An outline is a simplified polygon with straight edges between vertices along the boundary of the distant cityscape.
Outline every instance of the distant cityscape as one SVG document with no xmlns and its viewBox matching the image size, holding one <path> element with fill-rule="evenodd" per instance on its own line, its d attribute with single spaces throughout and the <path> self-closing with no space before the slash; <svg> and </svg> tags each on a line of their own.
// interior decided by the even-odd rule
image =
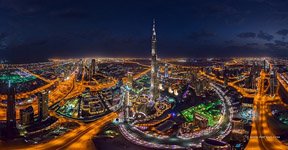
<svg viewBox="0 0 288 150">
<path fill-rule="evenodd" d="M 5 61 L 1 61 L 0 70 L 0 100 L 1 104 L 0 115 L 1 140 L 0 144 L 2 149 L 50 149 L 105 149 L 109 150 L 132 149 L 148 150 L 157 149 L 186 149 L 229 150 L 254 149 L 283 150 L 288 148 L 288 59 L 282 58 L 251 58 L 161 58 L 161 54 L 157 53 L 157 25 L 154 19 L 152 27 L 151 48 L 151 58 L 93 58 L 71 59 L 51 59 L 47 62 L 43 62 L 28 64 L 10 64 Z"/>
</svg>

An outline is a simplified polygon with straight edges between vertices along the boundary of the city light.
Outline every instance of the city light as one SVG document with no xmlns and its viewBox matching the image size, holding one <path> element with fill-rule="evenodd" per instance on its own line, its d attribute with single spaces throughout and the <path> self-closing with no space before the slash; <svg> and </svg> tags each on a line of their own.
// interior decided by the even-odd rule
<svg viewBox="0 0 288 150">
<path fill-rule="evenodd" d="M 0 0 L 1 13 L 0 34 L 0 149 L 7 150 L 123 150 L 153 149 L 182 150 L 288 150 L 288 46 L 287 11 L 288 1 L 251 0 L 247 1 L 187 1 L 183 0 L 171 1 L 91 1 L 87 2 L 65 1 L 39 1 Z"/>
</svg>

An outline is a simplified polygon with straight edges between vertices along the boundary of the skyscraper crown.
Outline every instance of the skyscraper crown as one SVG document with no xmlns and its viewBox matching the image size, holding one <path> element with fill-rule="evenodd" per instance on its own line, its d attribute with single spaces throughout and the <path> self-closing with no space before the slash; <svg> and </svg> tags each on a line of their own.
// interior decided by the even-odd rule
<svg viewBox="0 0 288 150">
<path fill-rule="evenodd" d="M 151 52 L 152 56 L 156 55 L 156 40 L 157 42 L 156 38 L 156 34 L 155 23 L 155 19 L 153 19 L 152 35 L 152 42 L 151 40 L 152 44 L 151 42 L 152 46 Z"/>
<path fill-rule="evenodd" d="M 153 36 L 154 38 L 154 35 L 156 40 L 156 36 L 155 23 L 155 19 L 153 19 L 153 30 L 152 28 Z"/>
</svg>

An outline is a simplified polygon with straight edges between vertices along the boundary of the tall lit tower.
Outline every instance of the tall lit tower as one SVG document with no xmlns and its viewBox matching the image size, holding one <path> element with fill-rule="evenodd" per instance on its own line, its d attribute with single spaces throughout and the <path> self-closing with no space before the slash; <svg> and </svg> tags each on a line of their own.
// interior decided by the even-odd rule
<svg viewBox="0 0 288 150">
<path fill-rule="evenodd" d="M 157 75 L 158 71 L 157 56 L 157 43 L 155 27 L 155 20 L 153 20 L 152 36 L 151 45 L 151 87 L 150 87 L 152 99 L 154 102 L 159 96 L 158 82 Z"/>
<path fill-rule="evenodd" d="M 16 90 L 14 85 L 11 85 L 11 83 L 10 79 L 8 83 L 7 94 L 8 97 L 7 97 L 6 120 L 6 128 L 2 128 L 0 132 L 1 136 L 2 136 L 8 139 L 12 139 L 16 137 L 18 137 L 19 133 L 17 128 L 16 125 L 16 114 L 15 107 L 16 103 L 15 100 Z"/>
<path fill-rule="evenodd" d="M 133 73 L 132 72 L 128 72 L 127 75 L 127 84 L 129 88 L 132 88 L 133 86 Z"/>
<path fill-rule="evenodd" d="M 15 101 L 15 87 L 11 85 L 11 83 L 9 80 L 8 91 L 7 107 L 6 120 L 7 118 L 7 128 L 10 129 L 16 128 L 16 118 Z"/>
<path fill-rule="evenodd" d="M 48 96 L 48 92 L 46 91 L 41 92 L 37 93 L 38 101 L 38 121 L 41 122 L 42 120 L 46 120 L 48 118 L 49 114 L 48 101 L 49 101 Z"/>
<path fill-rule="evenodd" d="M 130 115 L 130 107 L 132 106 L 130 100 L 129 88 L 128 91 L 126 88 L 124 95 L 124 104 L 125 108 L 124 113 L 124 120 L 125 122 L 129 122 L 130 120 L 129 121 Z"/>
<path fill-rule="evenodd" d="M 168 68 L 169 70 L 168 65 L 169 64 L 165 64 L 164 73 L 164 77 L 166 78 L 170 77 L 169 76 L 168 70 L 169 72 Z"/>
<path fill-rule="evenodd" d="M 270 94 L 271 96 L 275 96 L 277 93 L 277 76 L 276 78 L 277 74 L 277 73 L 275 69 L 273 68 L 270 72 Z"/>
<path fill-rule="evenodd" d="M 95 75 L 96 73 L 96 63 L 95 59 L 92 59 L 91 62 L 91 67 L 92 75 Z"/>
</svg>

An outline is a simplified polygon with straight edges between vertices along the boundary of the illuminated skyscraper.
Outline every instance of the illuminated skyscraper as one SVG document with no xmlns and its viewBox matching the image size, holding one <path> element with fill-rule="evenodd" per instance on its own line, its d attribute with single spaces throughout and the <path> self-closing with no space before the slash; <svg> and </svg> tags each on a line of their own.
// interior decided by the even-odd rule
<svg viewBox="0 0 288 150">
<path fill-rule="evenodd" d="M 15 87 L 11 85 L 10 81 L 9 80 L 7 91 L 7 98 L 6 121 L 6 128 L 1 131 L 0 135 L 3 136 L 8 139 L 12 139 L 18 136 L 19 134 L 18 130 L 16 126 L 16 113 L 15 106 L 16 104 L 15 99 L 16 91 Z"/>
<path fill-rule="evenodd" d="M 77 112 L 78 116 L 79 119 L 82 115 L 81 105 L 83 100 L 84 100 L 83 96 L 79 95 L 81 96 L 78 96 L 78 100 L 79 98 L 78 103 L 78 114 Z"/>
<path fill-rule="evenodd" d="M 195 88 L 195 92 L 197 96 L 201 96 L 204 95 L 204 80 L 201 78 L 196 80 Z"/>
<path fill-rule="evenodd" d="M 77 75 L 77 80 L 76 81 L 78 82 L 82 80 L 82 74 L 84 69 L 83 65 L 83 61 L 81 58 L 78 63 L 78 71 L 79 71 Z"/>
<path fill-rule="evenodd" d="M 34 120 L 34 110 L 32 106 L 30 106 L 24 109 L 20 109 L 20 123 L 25 126 L 25 125 L 29 125 L 33 124 Z"/>
<path fill-rule="evenodd" d="M 158 81 L 157 76 L 158 71 L 157 56 L 157 42 L 156 37 L 155 24 L 155 20 L 153 20 L 152 38 L 151 45 L 151 85 L 150 89 L 153 102 L 154 101 L 159 97 Z"/>
<path fill-rule="evenodd" d="M 48 106 L 48 92 L 45 91 L 41 93 L 38 93 L 37 97 L 38 95 L 38 121 L 41 121 L 47 119 L 48 115 L 49 117 Z"/>
<path fill-rule="evenodd" d="M 79 64 L 79 71 L 82 75 L 83 69 L 83 61 L 84 60 L 80 59 Z"/>
<path fill-rule="evenodd" d="M 95 59 L 92 59 L 91 62 L 91 66 L 92 76 L 96 74 L 96 63 Z"/>
<path fill-rule="evenodd" d="M 126 90 L 124 94 L 125 112 L 124 110 L 125 119 L 126 123 L 128 121 L 129 122 L 130 115 L 129 111 L 130 112 L 131 103 L 130 100 L 130 95 L 129 97 L 130 93 L 129 90 Z"/>
<path fill-rule="evenodd" d="M 275 69 L 274 69 L 270 71 L 270 94 L 271 96 L 275 96 L 277 92 L 277 77 L 276 79 L 277 74 Z"/>
<path fill-rule="evenodd" d="M 16 128 L 16 118 L 15 101 L 15 87 L 11 85 L 10 81 L 9 80 L 8 91 L 7 108 L 6 119 L 7 123 L 7 127 L 8 129 L 12 129 Z"/>
<path fill-rule="evenodd" d="M 88 62 L 88 66 L 89 69 L 88 74 L 88 80 L 91 81 L 93 76 L 94 74 L 95 76 L 95 66 L 96 64 L 95 59 L 92 59 L 90 64 L 90 66 Z"/>
<path fill-rule="evenodd" d="M 133 86 L 133 73 L 132 72 L 128 72 L 127 75 L 127 84 L 129 88 L 132 88 Z"/>
<path fill-rule="evenodd" d="M 168 78 L 169 76 L 169 72 L 168 74 L 169 69 L 167 64 L 165 64 L 164 75 L 165 78 Z"/>
<path fill-rule="evenodd" d="M 264 59 L 263 62 L 263 68 L 265 72 L 269 72 L 270 68 L 270 64 L 268 60 L 266 59 Z"/>
</svg>

